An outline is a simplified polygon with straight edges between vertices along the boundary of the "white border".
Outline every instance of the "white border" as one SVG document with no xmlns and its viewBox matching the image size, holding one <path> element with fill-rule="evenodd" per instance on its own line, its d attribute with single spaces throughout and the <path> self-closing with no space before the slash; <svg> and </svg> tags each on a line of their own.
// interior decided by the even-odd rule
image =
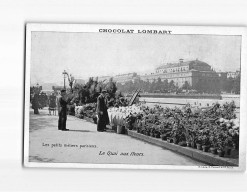
<svg viewBox="0 0 247 195">
<path fill-rule="evenodd" d="M 121 25 L 87 24 L 48 24 L 28 23 L 26 26 L 26 35 L 25 78 L 25 109 L 24 132 L 24 166 L 29 167 L 41 167 L 64 168 L 108 168 L 131 169 L 163 169 L 186 170 L 212 170 L 235 171 L 245 171 L 246 167 L 246 132 L 244 127 L 246 127 L 246 101 L 247 89 L 246 87 L 247 81 L 245 76 L 247 72 L 246 67 L 247 69 L 247 28 L 243 27 L 223 27 L 201 26 L 172 26 L 150 25 Z M 51 163 L 33 162 L 29 162 L 29 111 L 30 89 L 30 78 L 31 56 L 31 32 L 34 31 L 75 32 L 93 32 L 98 33 L 101 28 L 112 29 L 120 29 L 149 30 L 171 30 L 173 35 L 186 34 L 225 35 L 242 35 L 241 62 L 241 85 L 240 108 L 240 136 L 239 159 L 239 167 L 233 167 L 229 168 L 223 167 L 211 167 L 203 168 L 196 166 L 186 166 L 164 165 L 139 165 L 117 164 L 94 164 L 72 163 Z M 169 36 L 168 34 L 163 36 Z"/>
</svg>

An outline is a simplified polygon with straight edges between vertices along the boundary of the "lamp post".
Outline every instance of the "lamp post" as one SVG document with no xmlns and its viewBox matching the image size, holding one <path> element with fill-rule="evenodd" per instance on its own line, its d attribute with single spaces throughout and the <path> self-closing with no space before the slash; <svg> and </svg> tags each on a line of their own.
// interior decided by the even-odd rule
<svg viewBox="0 0 247 195">
<path fill-rule="evenodd" d="M 65 88 L 65 79 L 67 74 L 68 73 L 64 70 L 62 74 L 64 75 L 64 90 Z"/>
<path fill-rule="evenodd" d="M 35 91 L 37 92 L 35 93 L 38 93 L 40 92 L 40 87 L 38 82 L 36 85 Z"/>
</svg>

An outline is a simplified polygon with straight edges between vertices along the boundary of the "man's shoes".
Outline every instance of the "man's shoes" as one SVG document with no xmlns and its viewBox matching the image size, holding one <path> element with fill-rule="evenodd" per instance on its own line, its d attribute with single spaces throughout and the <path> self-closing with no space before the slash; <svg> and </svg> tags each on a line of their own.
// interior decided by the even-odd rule
<svg viewBox="0 0 247 195">
<path fill-rule="evenodd" d="M 69 129 L 64 129 L 61 131 L 69 131 Z"/>
</svg>

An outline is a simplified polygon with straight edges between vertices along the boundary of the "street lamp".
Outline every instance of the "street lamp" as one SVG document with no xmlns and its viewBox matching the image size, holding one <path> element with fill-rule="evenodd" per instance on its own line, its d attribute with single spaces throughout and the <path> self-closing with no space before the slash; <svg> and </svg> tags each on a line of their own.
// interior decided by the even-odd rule
<svg viewBox="0 0 247 195">
<path fill-rule="evenodd" d="M 64 75 L 64 90 L 65 88 L 65 79 L 67 74 L 68 73 L 64 70 L 62 74 Z"/>
</svg>

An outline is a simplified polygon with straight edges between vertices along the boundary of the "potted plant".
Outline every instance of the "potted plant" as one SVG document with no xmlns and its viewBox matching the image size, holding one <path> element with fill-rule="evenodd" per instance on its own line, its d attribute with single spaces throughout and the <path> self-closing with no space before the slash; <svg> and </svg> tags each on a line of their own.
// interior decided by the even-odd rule
<svg viewBox="0 0 247 195">
<path fill-rule="evenodd" d="M 166 134 L 162 134 L 160 135 L 161 139 L 165 141 L 167 139 L 167 135 Z"/>
<path fill-rule="evenodd" d="M 202 138 L 202 148 L 203 152 L 208 152 L 210 145 L 209 137 L 207 135 L 203 135 Z"/>
<path fill-rule="evenodd" d="M 192 130 L 191 129 L 190 133 L 191 147 L 194 148 L 196 148 L 196 144 L 197 132 L 196 128 L 198 127 L 194 126 Z"/>
<path fill-rule="evenodd" d="M 159 131 L 155 129 L 154 132 L 155 138 L 160 138 L 160 132 Z"/>
<path fill-rule="evenodd" d="M 163 141 L 168 140 L 166 139 L 170 136 L 170 132 L 165 132 L 167 133 L 164 133 L 160 135 L 162 140 L 165 140 Z"/>
<path fill-rule="evenodd" d="M 226 155 L 231 155 L 232 145 L 233 147 L 232 137 L 229 135 L 228 135 L 225 141 L 225 147 Z"/>
<path fill-rule="evenodd" d="M 164 128 L 164 126 L 159 126 L 159 128 L 160 136 L 162 140 L 166 140 L 167 136 L 166 132 Z"/>
<path fill-rule="evenodd" d="M 209 138 L 210 144 L 211 148 L 210 146 L 210 151 L 212 154 L 216 154 L 217 152 L 217 147 L 216 149 L 217 143 L 217 139 L 215 135 L 213 134 L 211 134 Z"/>
<path fill-rule="evenodd" d="M 196 140 L 196 145 L 198 150 L 202 150 L 202 136 L 198 136 Z"/>
<path fill-rule="evenodd" d="M 167 137 L 167 142 L 169 143 L 173 143 L 173 138 L 169 137 Z"/>
<path fill-rule="evenodd" d="M 150 136 L 150 130 L 146 130 L 145 135 Z"/>
<path fill-rule="evenodd" d="M 173 142 L 174 144 L 178 144 L 179 142 L 179 141 L 178 137 L 173 137 Z"/>
<path fill-rule="evenodd" d="M 234 150 L 238 150 L 239 148 L 239 136 L 237 132 L 234 132 L 233 136 L 232 137 L 232 142 L 233 148 Z"/>
<path fill-rule="evenodd" d="M 186 141 L 181 141 L 177 144 L 183 147 L 187 146 L 187 145 Z"/>
<path fill-rule="evenodd" d="M 137 122 L 137 128 L 136 126 L 137 130 L 137 134 L 138 132 L 139 134 L 142 127 L 141 121 L 139 119 Z"/>
<path fill-rule="evenodd" d="M 190 134 L 190 131 L 186 129 L 185 133 L 186 145 L 187 147 L 191 147 L 191 144 L 192 138 Z"/>
<path fill-rule="evenodd" d="M 227 135 L 225 131 L 221 129 L 221 131 L 218 131 L 217 136 L 217 152 L 220 157 L 223 157 L 225 154 L 224 147 L 225 149 L 225 142 L 228 136 Z"/>
<path fill-rule="evenodd" d="M 186 141 L 186 145 L 187 147 L 191 147 L 191 141 Z"/>
<path fill-rule="evenodd" d="M 132 130 L 135 122 L 136 121 L 136 117 L 134 115 L 130 114 L 131 115 L 127 116 L 128 117 L 124 120 L 126 121 L 125 124 L 126 122 L 126 127 L 130 130 Z"/>
<path fill-rule="evenodd" d="M 225 153 L 224 149 L 224 145 L 223 142 L 218 142 L 217 152 L 219 156 L 220 157 L 224 157 Z"/>
<path fill-rule="evenodd" d="M 154 137 L 154 130 L 152 126 L 150 129 L 150 136 L 153 137 Z"/>
<path fill-rule="evenodd" d="M 181 131 L 178 127 L 178 125 L 174 125 L 174 127 L 171 133 L 171 138 L 172 136 L 173 142 L 174 144 L 178 144 L 180 140 L 180 137 Z"/>
</svg>

